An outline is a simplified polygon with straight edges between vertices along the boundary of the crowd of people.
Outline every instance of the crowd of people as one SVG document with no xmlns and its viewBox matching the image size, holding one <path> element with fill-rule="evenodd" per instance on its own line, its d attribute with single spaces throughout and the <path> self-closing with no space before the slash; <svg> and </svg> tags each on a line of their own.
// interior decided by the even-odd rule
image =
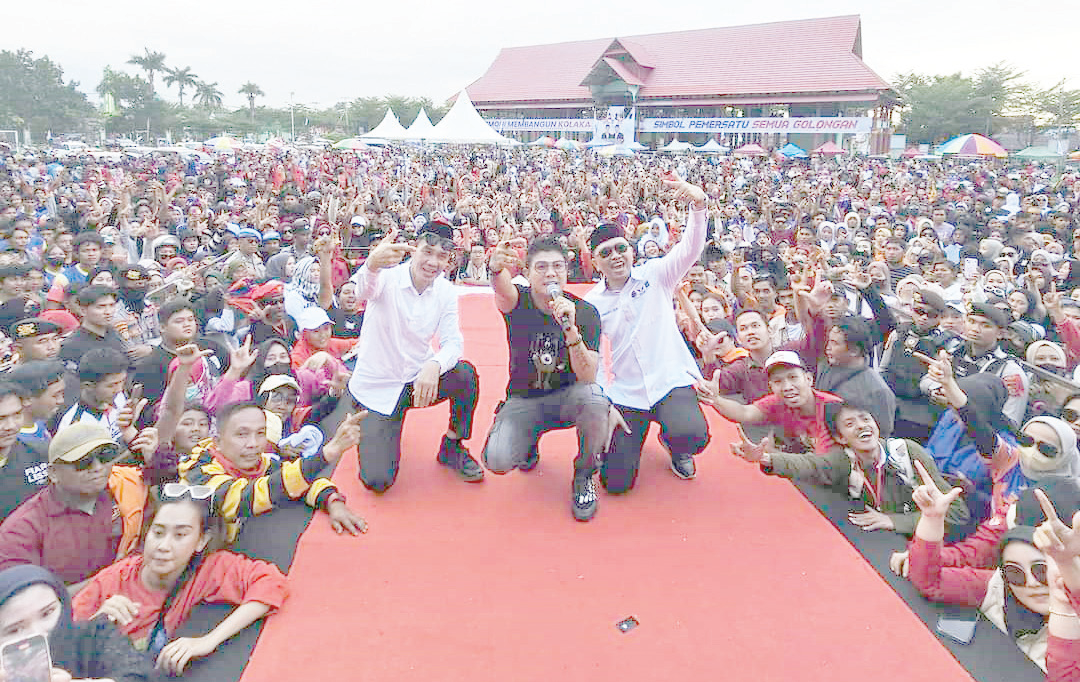
<svg viewBox="0 0 1080 682">
<path fill-rule="evenodd" d="M 603 496 L 633 491 L 647 431 L 656 422 L 674 477 L 695 479 L 695 456 L 712 450 L 705 409 L 739 424 L 731 455 L 756 464 L 763 474 L 813 482 L 845 493 L 860 506 L 848 520 L 867 532 L 895 532 L 908 543 L 890 562 L 930 600 L 976 606 L 1055 681 L 1080 679 L 1080 226 L 1080 171 L 977 160 L 811 159 L 641 156 L 615 159 L 548 149 L 389 148 L 358 152 L 283 150 L 218 154 L 208 163 L 150 156 L 118 162 L 28 154 L 7 157 L 0 168 L 0 639 L 49 633 L 55 666 L 76 678 L 146 679 L 158 672 L 176 675 L 287 600 L 287 579 L 275 565 L 230 551 L 248 520 L 297 500 L 324 514 L 341 535 L 359 535 L 368 525 L 328 477 L 342 456 L 356 448 L 361 484 L 376 496 L 396 483 L 405 413 L 448 400 L 451 414 L 435 459 L 466 483 L 537 466 L 540 436 L 553 429 L 577 429 L 569 502 L 575 520 L 592 520 Z M 510 377 L 490 431 L 477 441 L 472 430 L 482 378 L 465 354 L 457 297 L 469 289 L 488 288 L 506 327 Z M 205 636 L 176 637 L 193 608 L 209 601 L 237 607 Z M 475 458 L 464 442 L 484 443 Z"/>
</svg>

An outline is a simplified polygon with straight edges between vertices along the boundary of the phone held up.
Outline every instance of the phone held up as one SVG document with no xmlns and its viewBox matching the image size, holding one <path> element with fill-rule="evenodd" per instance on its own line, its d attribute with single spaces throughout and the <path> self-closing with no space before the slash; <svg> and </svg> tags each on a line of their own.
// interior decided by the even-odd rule
<svg viewBox="0 0 1080 682">
<path fill-rule="evenodd" d="M 3 674 L 3 679 L 22 682 L 50 682 L 52 664 L 47 639 L 42 635 L 34 635 L 29 637 L 6 644 L 0 651 L 0 668 Z"/>
</svg>

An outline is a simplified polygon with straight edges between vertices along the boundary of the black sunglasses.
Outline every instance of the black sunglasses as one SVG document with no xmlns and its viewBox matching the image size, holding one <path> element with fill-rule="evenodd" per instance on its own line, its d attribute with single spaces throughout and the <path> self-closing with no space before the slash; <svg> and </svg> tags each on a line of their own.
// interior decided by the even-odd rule
<svg viewBox="0 0 1080 682">
<path fill-rule="evenodd" d="M 119 456 L 119 450 L 117 446 L 108 444 L 99 446 L 76 461 L 68 463 L 78 472 L 84 472 L 88 470 L 92 467 L 95 460 L 104 465 L 112 463 Z"/>
<path fill-rule="evenodd" d="M 630 248 L 627 243 L 620 243 L 618 244 L 604 247 L 598 250 L 597 254 L 600 259 L 605 259 L 611 256 L 613 251 L 619 254 L 625 254 Z"/>
<path fill-rule="evenodd" d="M 1009 584 L 1015 586 L 1023 586 L 1027 585 L 1028 579 L 1028 571 L 1018 564 L 1010 562 L 1003 564 L 1002 569 L 1005 581 Z M 1030 567 L 1030 574 L 1040 585 L 1048 585 L 1048 570 L 1046 561 L 1034 561 Z"/>
<path fill-rule="evenodd" d="M 1059 453 L 1059 448 L 1055 445 L 1043 442 L 1037 442 L 1034 438 L 1027 434 L 1021 432 L 1016 439 L 1018 444 L 1022 447 L 1030 447 L 1037 444 L 1037 449 L 1045 456 L 1052 459 L 1056 458 Z"/>
</svg>

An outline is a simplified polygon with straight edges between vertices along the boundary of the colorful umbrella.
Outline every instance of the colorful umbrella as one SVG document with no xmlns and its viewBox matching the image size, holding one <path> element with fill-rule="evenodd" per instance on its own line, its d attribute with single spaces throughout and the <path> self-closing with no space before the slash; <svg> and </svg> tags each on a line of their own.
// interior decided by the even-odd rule
<svg viewBox="0 0 1080 682">
<path fill-rule="evenodd" d="M 354 137 L 344 139 L 332 145 L 334 149 L 346 149 L 350 150 L 365 149 L 369 146 L 362 140 Z"/>
<path fill-rule="evenodd" d="M 734 150 L 735 154 L 750 156 L 762 156 L 768 153 L 763 147 L 756 143 L 748 143 Z"/>
<path fill-rule="evenodd" d="M 531 146 L 543 146 L 552 148 L 556 145 L 556 140 L 549 136 L 545 135 L 530 143 L 527 143 Z"/>
<path fill-rule="evenodd" d="M 204 144 L 216 151 L 232 151 L 238 149 L 242 146 L 242 142 L 234 137 L 228 136 L 220 136 L 206 140 Z"/>
<path fill-rule="evenodd" d="M 1002 146 L 989 138 L 976 134 L 966 134 L 952 139 L 942 145 L 938 152 L 943 155 L 950 154 L 965 156 L 991 156 L 999 158 L 1005 158 L 1009 155 Z"/>
<path fill-rule="evenodd" d="M 904 158 L 914 158 L 922 155 L 922 153 L 919 149 L 915 147 L 911 147 L 904 151 L 901 156 Z"/>
<path fill-rule="evenodd" d="M 814 149 L 812 153 L 826 155 L 836 155 L 843 154 L 844 150 L 833 142 L 828 140 L 827 142 Z"/>
<path fill-rule="evenodd" d="M 555 148 L 566 151 L 577 151 L 579 147 L 578 143 L 567 138 L 561 138 L 554 144 Z"/>
</svg>

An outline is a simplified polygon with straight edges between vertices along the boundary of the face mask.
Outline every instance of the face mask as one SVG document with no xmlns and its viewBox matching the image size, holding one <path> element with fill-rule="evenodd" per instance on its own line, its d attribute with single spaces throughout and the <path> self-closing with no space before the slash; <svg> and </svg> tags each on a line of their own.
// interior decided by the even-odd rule
<svg viewBox="0 0 1080 682">
<path fill-rule="evenodd" d="M 291 364 L 287 362 L 275 363 L 267 365 L 263 368 L 268 376 L 273 375 L 291 375 L 292 371 Z"/>
</svg>

